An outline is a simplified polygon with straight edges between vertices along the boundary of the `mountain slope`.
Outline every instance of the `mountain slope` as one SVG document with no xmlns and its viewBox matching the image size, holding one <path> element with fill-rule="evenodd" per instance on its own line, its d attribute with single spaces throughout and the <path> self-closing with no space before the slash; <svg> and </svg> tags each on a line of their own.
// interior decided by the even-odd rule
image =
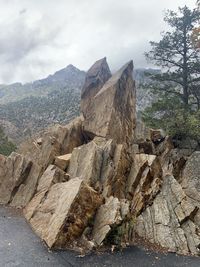
<svg viewBox="0 0 200 267">
<path fill-rule="evenodd" d="M 29 83 L 23 84 L 19 83 L 15 83 L 10 85 L 2 86 L 0 88 L 0 104 L 6 104 L 12 102 L 18 101 L 27 97 L 33 96 L 36 97 L 48 97 L 48 94 L 53 91 L 65 88 L 65 90 L 69 89 L 80 90 L 84 81 L 85 77 L 85 72 L 78 69 L 72 65 L 68 65 L 67 67 L 56 72 L 52 75 L 50 75 L 46 78 Z"/>
<path fill-rule="evenodd" d="M 70 65 L 65 68 L 56 72 L 54 75 L 50 75 L 46 78 L 22 85 L 23 84 L 17 83 L 0 87 L 0 123 L 4 128 L 7 135 L 16 142 L 18 143 L 26 137 L 47 127 L 48 125 L 56 123 L 66 123 L 78 115 L 79 111 L 80 93 L 85 77 L 85 72 L 78 69 L 71 65 Z"/>
</svg>

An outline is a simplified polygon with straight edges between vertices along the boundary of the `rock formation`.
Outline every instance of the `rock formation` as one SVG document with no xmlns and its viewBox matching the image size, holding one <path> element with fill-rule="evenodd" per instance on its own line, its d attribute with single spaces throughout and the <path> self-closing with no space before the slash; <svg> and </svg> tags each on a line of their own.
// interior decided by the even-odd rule
<svg viewBox="0 0 200 267">
<path fill-rule="evenodd" d="M 133 66 L 133 62 L 131 61 L 125 65 L 116 73 L 111 77 L 91 100 L 90 94 L 88 97 L 90 102 L 90 109 L 85 113 L 83 109 L 83 114 L 85 114 L 85 119 L 83 123 L 84 130 L 88 135 L 93 136 L 99 136 L 112 139 L 119 143 L 126 142 L 130 140 L 133 134 L 133 130 L 135 127 L 135 104 L 135 84 L 132 78 Z M 97 62 L 96 68 L 100 68 L 99 72 L 101 72 L 102 65 Z"/>
<path fill-rule="evenodd" d="M 135 88 L 132 76 L 133 64 L 130 60 L 112 78 L 105 58 L 94 64 L 88 72 L 82 94 L 81 108 L 82 116 L 76 119 L 66 126 L 55 126 L 47 130 L 40 136 L 23 144 L 18 153 L 13 153 L 8 157 L 0 156 L 0 203 L 23 208 L 25 217 L 37 234 L 50 248 L 73 249 L 81 248 L 89 251 L 100 246 L 111 245 L 133 244 L 138 237 L 174 252 L 199 255 L 200 243 L 200 170 L 199 166 L 200 152 L 183 149 L 174 148 L 172 140 L 159 130 L 148 129 L 142 122 L 136 121 L 135 104 Z"/>
</svg>

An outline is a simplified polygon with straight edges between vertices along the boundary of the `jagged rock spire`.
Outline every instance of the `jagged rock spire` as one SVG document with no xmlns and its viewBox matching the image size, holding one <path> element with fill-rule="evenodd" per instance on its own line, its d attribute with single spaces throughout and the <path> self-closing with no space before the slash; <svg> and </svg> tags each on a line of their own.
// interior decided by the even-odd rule
<svg viewBox="0 0 200 267">
<path fill-rule="evenodd" d="M 86 117 L 87 117 L 88 112 L 90 112 L 90 108 L 91 100 L 98 92 L 109 78 L 111 77 L 111 73 L 105 57 L 95 62 L 92 66 L 88 71 L 86 76 L 85 83 L 82 90 L 81 97 L 81 111 L 85 118 Z"/>
</svg>

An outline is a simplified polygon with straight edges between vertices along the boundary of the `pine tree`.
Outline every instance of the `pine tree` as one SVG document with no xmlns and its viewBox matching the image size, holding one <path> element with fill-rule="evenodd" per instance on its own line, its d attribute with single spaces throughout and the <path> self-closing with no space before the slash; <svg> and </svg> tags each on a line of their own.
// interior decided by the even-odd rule
<svg viewBox="0 0 200 267">
<path fill-rule="evenodd" d="M 200 51 L 195 46 L 192 39 L 193 30 L 199 25 L 200 12 L 198 8 L 191 10 L 186 6 L 179 9 L 177 13 L 173 11 L 167 11 L 164 19 L 170 27 L 171 30 L 163 33 L 162 38 L 159 42 L 150 42 L 152 49 L 145 55 L 149 61 L 162 68 L 162 72 L 155 75 L 151 76 L 152 83 L 149 85 L 157 96 L 156 100 L 153 105 L 144 112 L 143 117 L 149 125 L 165 128 L 170 134 L 179 134 L 185 137 L 186 136 L 200 140 Z"/>
</svg>

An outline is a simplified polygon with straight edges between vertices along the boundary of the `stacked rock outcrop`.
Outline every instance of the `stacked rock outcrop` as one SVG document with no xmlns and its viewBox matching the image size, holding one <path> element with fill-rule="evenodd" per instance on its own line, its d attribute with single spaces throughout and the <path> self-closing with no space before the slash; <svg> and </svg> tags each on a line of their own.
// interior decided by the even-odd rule
<svg viewBox="0 0 200 267">
<path fill-rule="evenodd" d="M 96 62 L 88 72 L 82 93 L 81 106 L 81 116 L 66 126 L 55 126 L 45 132 L 37 139 L 24 143 L 19 150 L 20 154 L 13 153 L 8 157 L 1 156 L 0 167 L 0 203 L 23 208 L 25 217 L 33 229 L 50 248 L 75 249 L 80 247 L 88 251 L 103 245 L 111 245 L 132 244 L 138 236 L 154 244 L 154 243 L 171 251 L 186 254 L 199 254 L 200 242 L 200 171 L 199 167 L 200 153 L 174 148 L 171 139 L 158 130 L 150 130 L 141 122 L 136 122 L 135 100 L 135 84 L 132 78 L 133 64 L 131 60 L 112 76 L 105 58 Z"/>
</svg>

